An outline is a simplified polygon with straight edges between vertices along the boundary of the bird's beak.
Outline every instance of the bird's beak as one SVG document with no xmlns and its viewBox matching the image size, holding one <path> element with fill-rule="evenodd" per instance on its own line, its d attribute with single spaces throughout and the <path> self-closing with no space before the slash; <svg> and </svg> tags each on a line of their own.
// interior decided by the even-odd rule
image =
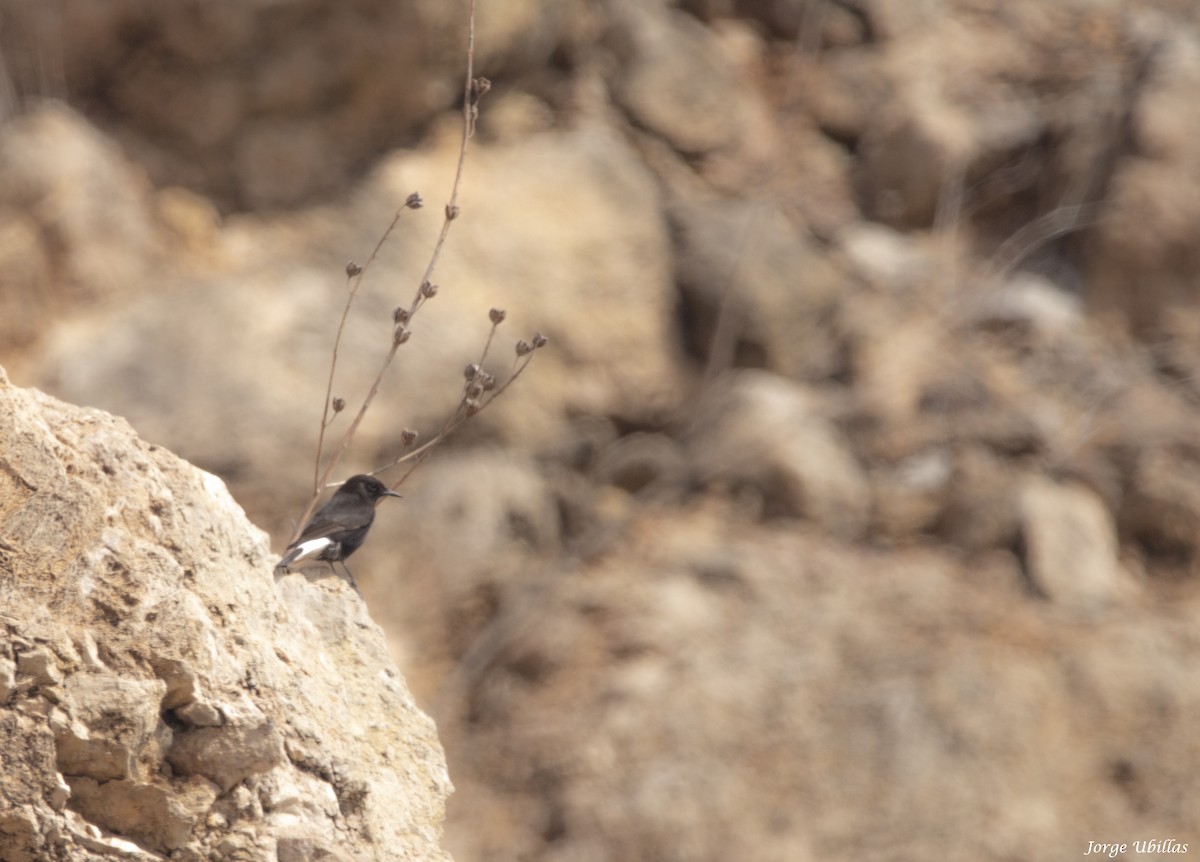
<svg viewBox="0 0 1200 862">
<path fill-rule="evenodd" d="M 385 490 L 382 495 L 389 496 L 399 498 L 403 498 L 401 494 L 391 490 Z"/>
</svg>

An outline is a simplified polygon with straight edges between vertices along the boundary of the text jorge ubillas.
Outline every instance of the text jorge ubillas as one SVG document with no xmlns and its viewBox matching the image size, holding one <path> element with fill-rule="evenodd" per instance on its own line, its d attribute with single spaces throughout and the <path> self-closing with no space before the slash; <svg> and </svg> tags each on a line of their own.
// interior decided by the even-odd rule
<svg viewBox="0 0 1200 862">
<path fill-rule="evenodd" d="M 1130 844 L 1126 843 L 1103 843 L 1091 841 L 1084 855 L 1095 855 L 1102 856 L 1106 855 L 1110 858 L 1115 858 L 1120 854 L 1125 854 L 1131 850 L 1135 854 L 1141 854 L 1188 853 L 1188 844 L 1171 839 L 1149 840 L 1135 841 Z"/>
</svg>

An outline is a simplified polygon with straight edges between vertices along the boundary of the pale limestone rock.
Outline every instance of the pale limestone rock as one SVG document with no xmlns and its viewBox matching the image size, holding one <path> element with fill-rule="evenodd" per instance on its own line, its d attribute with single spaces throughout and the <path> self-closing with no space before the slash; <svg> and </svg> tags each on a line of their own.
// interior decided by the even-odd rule
<svg viewBox="0 0 1200 862">
<path fill-rule="evenodd" d="M 1061 484 L 1038 475 L 1027 479 L 1019 494 L 1022 534 L 1025 547 L 1026 571 L 1035 586 L 1053 601 L 1072 609 L 1087 611 L 1101 610 L 1119 600 L 1128 588 L 1118 557 L 1118 544 L 1114 519 L 1100 498 L 1092 491 L 1079 485 Z"/>
<path fill-rule="evenodd" d="M 0 856 L 6 860 L 122 858 L 243 859 L 447 860 L 437 844 L 449 780 L 432 722 L 416 708 L 359 596 L 339 583 L 289 576 L 275 583 L 268 546 L 218 480 L 137 437 L 125 422 L 96 410 L 71 407 L 32 390 L 16 389 L 0 374 L 0 543 L 5 548 L 0 648 L 5 698 L 0 707 L 0 750 L 25 752 L 0 775 Z"/>
<path fill-rule="evenodd" d="M 736 494 L 754 497 L 765 516 L 803 517 L 840 536 L 857 537 L 866 527 L 870 509 L 870 489 L 861 466 L 824 412 L 818 397 L 801 385 L 767 373 L 745 371 L 720 380 L 700 405 L 688 446 L 694 476 L 703 484 L 720 486 Z"/>
<path fill-rule="evenodd" d="M 826 319 L 844 287 L 844 277 L 810 235 L 791 222 L 781 208 L 768 199 L 731 201 L 713 195 L 685 194 L 676 195 L 668 210 L 676 236 L 676 273 L 684 310 L 689 323 L 683 335 L 691 352 L 702 357 L 716 350 L 717 361 L 770 370 L 786 377 L 806 376 L 828 368 L 835 362 Z"/>
<path fill-rule="evenodd" d="M 747 141 L 760 141 L 770 134 L 769 111 L 761 93 L 740 75 L 736 63 L 713 32 L 688 15 L 663 4 L 613 0 L 608 4 L 612 31 L 607 38 L 619 63 L 614 82 L 615 97 L 638 123 L 666 139 L 674 148 L 689 155 L 746 145 Z"/>
<path fill-rule="evenodd" d="M 3 704 L 16 687 L 16 670 L 14 662 L 8 658 L 0 655 L 0 704 Z"/>
<path fill-rule="evenodd" d="M 62 681 L 55 659 L 46 649 L 38 648 L 19 653 L 17 658 L 16 667 L 17 671 L 29 677 L 34 685 L 43 686 L 56 685 Z"/>
<path fill-rule="evenodd" d="M 204 727 L 177 735 L 168 755 L 168 761 L 178 773 L 203 775 L 211 779 L 225 792 L 250 776 L 267 772 L 283 762 L 284 756 L 281 736 L 270 721 L 254 726 Z"/>
<path fill-rule="evenodd" d="M 145 756 L 154 757 L 149 747 L 165 745 L 170 736 L 170 730 L 160 723 L 160 706 L 166 686 L 161 680 L 130 679 L 111 674 L 101 675 L 78 673 L 68 677 L 64 686 L 64 700 L 72 720 L 55 736 L 59 768 L 66 774 L 87 777 L 103 782 L 139 776 L 139 762 Z"/>
</svg>

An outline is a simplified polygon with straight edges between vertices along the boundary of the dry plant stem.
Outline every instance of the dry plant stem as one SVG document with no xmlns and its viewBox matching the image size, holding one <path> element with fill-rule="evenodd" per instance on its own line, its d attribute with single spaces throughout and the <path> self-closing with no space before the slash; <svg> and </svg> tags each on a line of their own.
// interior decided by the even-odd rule
<svg viewBox="0 0 1200 862">
<path fill-rule="evenodd" d="M 313 493 L 318 495 L 320 484 L 320 472 L 321 454 L 323 450 L 325 431 L 332 421 L 329 416 L 332 397 L 332 389 L 339 352 L 340 344 L 348 314 L 355 298 L 362 279 L 362 274 L 360 271 L 354 278 L 348 294 L 338 326 L 333 347 L 322 416 L 317 445 L 317 452 L 314 465 L 314 478 Z"/>
<path fill-rule="evenodd" d="M 366 262 L 353 277 L 337 330 L 333 347 L 317 447 L 314 469 L 314 481 L 313 492 L 314 496 L 319 494 L 321 485 L 320 465 L 324 444 L 325 431 L 333 421 L 329 414 L 332 397 L 332 391 L 339 354 L 339 349 L 348 315 L 367 271 L 375 260 L 384 244 L 394 230 L 406 206 L 397 210 L 391 222 L 380 238 Z"/>
<path fill-rule="evenodd" d="M 701 392 L 707 391 L 718 376 L 733 365 L 737 341 L 744 323 L 741 317 L 739 293 L 742 287 L 737 280 L 750 255 L 751 240 L 760 235 L 760 225 L 764 218 L 763 205 L 758 204 L 746 216 L 745 223 L 737 241 L 739 252 L 733 264 L 725 274 L 725 285 L 718 308 L 716 323 L 710 340 L 708 353 L 701 384 Z"/>
<path fill-rule="evenodd" d="M 1060 207 L 1032 220 L 1003 242 L 992 256 L 988 267 L 1005 277 L 1027 256 L 1044 243 L 1075 231 L 1086 229 L 1098 223 L 1099 203 L 1091 203 Z"/>
<path fill-rule="evenodd" d="M 437 435 L 418 448 L 396 459 L 384 467 L 373 472 L 377 473 L 410 461 L 413 462 L 397 481 L 388 486 L 393 489 L 402 484 L 423 461 L 437 444 L 443 441 L 461 427 L 466 421 L 482 412 L 511 385 L 524 370 L 532 359 L 532 354 L 522 359 L 520 366 L 506 382 L 501 386 L 472 414 L 465 413 L 464 406 L 465 400 L 461 401 Z"/>
<path fill-rule="evenodd" d="M 464 87 L 463 110 L 463 121 L 459 154 L 449 202 L 446 207 L 446 213 L 439 236 L 420 284 L 428 283 L 436 267 L 452 222 L 458 215 L 457 200 L 467 152 L 469 139 L 473 136 L 477 109 L 476 100 L 473 96 L 475 86 L 473 68 L 475 5 L 475 0 L 470 0 L 468 18 L 467 64 Z M 419 289 L 413 304 L 413 310 L 420 304 L 421 294 Z"/>
<path fill-rule="evenodd" d="M 413 462 L 407 471 L 394 483 L 389 486 L 394 489 L 403 483 L 428 455 L 430 451 L 452 434 L 469 418 L 482 412 L 497 398 L 501 396 L 521 375 L 532 360 L 534 354 L 530 353 L 514 360 L 513 368 L 507 380 L 501 385 L 482 403 L 474 414 L 468 415 L 465 411 L 466 396 L 462 398 L 436 435 L 417 448 L 402 455 L 387 464 L 372 471 L 372 475 L 379 474 L 409 461 Z M 481 359 L 488 353 L 486 346 Z M 492 341 L 489 335 L 488 344 Z"/>
<path fill-rule="evenodd" d="M 361 272 L 356 275 L 337 333 L 318 445 L 317 461 L 313 494 L 288 542 L 295 542 L 316 509 L 322 487 L 326 484 L 352 439 L 374 399 L 399 347 L 399 342 L 394 338 L 367 395 L 322 471 L 319 466 L 328 418 L 333 375 L 345 320 L 367 267 L 373 262 L 382 246 L 398 222 L 403 206 L 384 233 Z M 449 232 L 450 224 L 458 215 L 457 201 L 465 164 L 468 143 L 473 134 L 477 108 L 474 74 L 475 0 L 470 0 L 468 14 L 467 58 L 463 102 L 463 125 L 459 156 L 442 227 L 428 264 L 409 310 L 409 321 L 424 302 L 423 287 L 432 276 Z"/>
<path fill-rule="evenodd" d="M 483 349 L 479 358 L 475 364 L 479 367 L 482 368 L 486 359 L 494 338 L 495 333 L 499 325 L 498 323 L 494 323 L 491 327 Z"/>
<path fill-rule="evenodd" d="M 465 407 L 468 395 L 464 392 L 457 405 L 444 422 L 441 429 L 430 440 L 408 453 L 399 457 L 384 467 L 373 472 L 377 474 L 412 459 L 413 465 L 390 487 L 393 489 L 403 483 L 436 445 L 445 439 L 466 420 Z M 481 368 L 499 324 L 493 322 L 479 360 L 476 365 Z M 512 381 L 511 377 L 493 396 L 500 394 Z M 480 409 L 490 402 L 490 397 Z"/>
</svg>

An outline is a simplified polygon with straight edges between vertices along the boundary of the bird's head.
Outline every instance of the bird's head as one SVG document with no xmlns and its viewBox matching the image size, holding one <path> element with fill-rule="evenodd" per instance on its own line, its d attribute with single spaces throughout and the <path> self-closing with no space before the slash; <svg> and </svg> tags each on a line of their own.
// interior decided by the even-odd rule
<svg viewBox="0 0 1200 862">
<path fill-rule="evenodd" d="M 338 495 L 356 496 L 372 503 L 385 496 L 399 497 L 403 496 L 387 488 L 385 484 L 373 476 L 361 474 L 352 477 L 345 481 L 337 493 Z"/>
</svg>

